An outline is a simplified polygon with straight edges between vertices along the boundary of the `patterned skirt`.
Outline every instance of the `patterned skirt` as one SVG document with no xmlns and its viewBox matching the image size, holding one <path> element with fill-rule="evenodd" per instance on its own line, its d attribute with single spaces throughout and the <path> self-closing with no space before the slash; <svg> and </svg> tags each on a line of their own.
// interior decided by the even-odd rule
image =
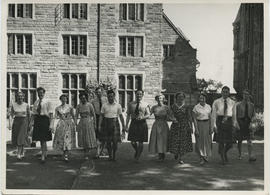
<svg viewBox="0 0 270 195">
<path fill-rule="evenodd" d="M 129 128 L 128 141 L 139 142 L 147 142 L 148 140 L 148 127 L 146 121 L 147 120 L 132 120 Z"/>
<path fill-rule="evenodd" d="M 102 125 L 101 129 L 99 133 L 99 140 L 105 142 L 113 142 L 111 141 L 117 142 L 121 142 L 120 131 L 120 127 L 119 123 L 118 118 L 106 118 L 104 117 L 102 121 Z"/>
<path fill-rule="evenodd" d="M 51 141 L 52 139 L 52 134 L 50 130 L 49 131 L 50 120 L 49 122 L 49 117 L 47 116 L 40 115 L 36 115 L 34 121 L 33 135 L 32 140 L 35 141 Z"/>
<path fill-rule="evenodd" d="M 57 150 L 70 150 L 76 147 L 75 127 L 75 126 L 73 122 L 70 118 L 69 120 L 59 120 L 57 124 L 54 139 L 53 144 L 53 148 Z"/>
<path fill-rule="evenodd" d="M 93 118 L 89 117 L 84 117 L 86 118 L 81 118 L 77 127 L 78 137 L 78 145 L 79 147 L 83 147 L 84 149 L 95 148 L 97 147 L 97 145 L 95 131 Z"/>
<path fill-rule="evenodd" d="M 28 128 L 27 117 L 15 117 L 13 122 L 12 129 L 12 143 L 14 146 L 18 146 L 30 144 L 27 141 L 27 130 Z"/>
<path fill-rule="evenodd" d="M 216 141 L 218 143 L 235 143 L 235 142 L 232 135 L 232 127 L 233 129 L 232 122 L 232 118 L 230 117 L 225 121 L 223 121 L 223 116 L 218 116 L 216 121 L 217 127 L 217 133 L 214 134 L 213 142 L 214 141 Z"/>
</svg>

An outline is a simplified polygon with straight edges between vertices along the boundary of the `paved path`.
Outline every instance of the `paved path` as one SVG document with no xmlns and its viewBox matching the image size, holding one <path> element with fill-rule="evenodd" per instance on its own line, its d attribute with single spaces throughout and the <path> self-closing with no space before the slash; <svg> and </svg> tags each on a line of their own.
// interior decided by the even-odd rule
<svg viewBox="0 0 270 195">
<path fill-rule="evenodd" d="M 81 150 L 76 150 L 72 152 L 72 158 L 70 162 L 66 163 L 62 161 L 61 155 L 53 151 L 49 152 L 48 159 L 45 164 L 40 164 L 37 156 L 38 150 L 29 149 L 24 160 L 20 162 L 17 161 L 12 149 L 8 149 L 7 156 L 7 188 L 10 189 L 75 189 L 122 190 L 263 190 L 264 178 L 263 147 L 263 143 L 256 143 L 254 148 L 257 155 L 257 161 L 254 163 L 247 163 L 247 152 L 246 145 L 243 146 L 243 152 L 244 156 L 243 160 L 238 160 L 236 147 L 230 151 L 230 163 L 225 166 L 219 164 L 219 158 L 217 155 L 217 145 L 213 144 L 214 155 L 209 163 L 204 166 L 199 165 L 198 158 L 195 153 L 190 153 L 184 157 L 185 165 L 178 165 L 170 154 L 167 155 L 165 162 L 157 162 L 155 156 L 148 154 L 146 146 L 140 163 L 135 163 L 133 159 L 133 151 L 129 143 L 123 143 L 119 145 L 118 158 L 116 162 L 109 162 L 105 158 L 97 160 L 90 160 L 86 161 L 82 159 L 83 155 Z M 93 150 L 92 155 L 95 155 Z"/>
</svg>

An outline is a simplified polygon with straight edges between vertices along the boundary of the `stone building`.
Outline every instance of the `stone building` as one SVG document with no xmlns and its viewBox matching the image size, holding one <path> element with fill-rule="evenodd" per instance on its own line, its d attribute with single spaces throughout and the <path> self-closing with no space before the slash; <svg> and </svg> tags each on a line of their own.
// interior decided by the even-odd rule
<svg viewBox="0 0 270 195">
<path fill-rule="evenodd" d="M 170 105 L 174 100 L 173 93 L 183 89 L 188 95 L 188 103 L 195 104 L 194 95 L 196 91 L 196 66 L 199 62 L 196 58 L 196 52 L 180 30 L 176 28 L 162 10 L 162 4 L 83 4 L 8 4 L 7 29 L 8 50 L 7 61 L 7 104 L 13 99 L 16 91 L 21 90 L 26 94 L 26 101 L 32 105 L 37 97 L 35 89 L 40 86 L 46 88 L 46 95 L 55 105 L 59 104 L 58 96 L 63 93 L 68 93 L 70 104 L 77 106 L 79 92 L 83 91 L 88 81 L 100 81 L 108 79 L 115 81 L 118 90 L 117 99 L 125 109 L 128 102 L 134 99 L 136 88 L 142 88 L 145 92 L 145 98 L 150 104 L 154 103 L 154 96 L 162 89 L 166 89 L 165 94 Z"/>
<path fill-rule="evenodd" d="M 240 7 L 236 18 L 233 24 L 234 30 L 233 29 L 234 35 L 234 87 L 237 92 L 240 93 L 246 88 L 250 90 L 255 104 L 259 109 L 263 109 L 264 101 L 264 35 L 264 20 L 263 3 L 243 3 Z"/>
</svg>

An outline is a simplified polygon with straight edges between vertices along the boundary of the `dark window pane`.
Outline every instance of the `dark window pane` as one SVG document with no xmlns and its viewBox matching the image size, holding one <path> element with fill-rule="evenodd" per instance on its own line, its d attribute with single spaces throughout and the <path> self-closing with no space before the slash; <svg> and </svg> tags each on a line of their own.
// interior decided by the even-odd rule
<svg viewBox="0 0 270 195">
<path fill-rule="evenodd" d="M 71 105 L 75 108 L 77 105 L 77 91 L 71 91 Z"/>
<path fill-rule="evenodd" d="M 15 17 L 15 4 L 9 4 L 8 7 L 8 16 L 11 17 Z"/>
<path fill-rule="evenodd" d="M 125 92 L 123 91 L 119 91 L 119 103 L 121 104 L 122 108 L 123 108 L 127 107 L 125 105 Z"/>
<path fill-rule="evenodd" d="M 133 76 L 128 76 L 127 79 L 127 89 L 133 89 Z"/>
<path fill-rule="evenodd" d="M 8 37 L 8 54 L 15 54 L 15 46 L 14 35 L 13 34 L 9 34 Z"/>
<path fill-rule="evenodd" d="M 71 88 L 76 88 L 76 90 L 78 86 L 77 83 L 77 75 L 73 74 L 71 76 Z"/>
<path fill-rule="evenodd" d="M 135 79 L 135 89 L 142 89 L 142 77 L 140 76 L 136 76 Z"/>
<path fill-rule="evenodd" d="M 30 18 L 32 18 L 32 4 L 25 4 L 25 17 Z"/>
<path fill-rule="evenodd" d="M 25 35 L 25 45 L 26 43 L 25 48 L 26 50 L 24 51 L 28 54 L 32 54 L 32 35 Z"/>
<path fill-rule="evenodd" d="M 124 37 L 120 37 L 120 56 L 126 56 L 126 38 Z"/>
<path fill-rule="evenodd" d="M 30 105 L 33 105 L 37 98 L 37 95 L 36 90 L 30 90 Z"/>
<path fill-rule="evenodd" d="M 133 93 L 135 92 L 131 91 L 128 91 L 127 94 L 127 106 L 132 100 L 133 102 Z"/>
<path fill-rule="evenodd" d="M 120 77 L 119 75 L 119 89 L 125 89 L 125 78 L 122 74 Z"/>
<path fill-rule="evenodd" d="M 64 4 L 64 18 L 70 18 L 70 4 Z"/>
<path fill-rule="evenodd" d="M 28 88 L 28 75 L 26 74 L 22 74 L 21 77 L 21 87 L 24 88 Z"/>
<path fill-rule="evenodd" d="M 174 95 L 170 95 L 170 105 L 173 105 L 174 103 Z"/>
<path fill-rule="evenodd" d="M 168 100 L 169 96 L 166 94 L 164 94 L 165 98 L 164 100 L 164 104 L 169 105 L 169 98 Z"/>
<path fill-rule="evenodd" d="M 30 88 L 36 88 L 37 84 L 37 79 L 36 74 L 30 74 Z"/>
<path fill-rule="evenodd" d="M 17 53 L 19 54 L 23 54 L 23 35 L 17 35 Z"/>
<path fill-rule="evenodd" d="M 135 4 L 128 4 L 128 12 L 129 20 L 135 20 Z"/>
<path fill-rule="evenodd" d="M 72 54 L 74 55 L 78 55 L 78 37 L 77 36 L 73 36 L 71 37 L 72 41 Z"/>
<path fill-rule="evenodd" d="M 139 11 L 140 15 L 139 19 L 143 21 L 144 19 L 144 4 L 140 4 L 140 13 Z"/>
<path fill-rule="evenodd" d="M 85 19 L 87 19 L 87 4 L 80 4 L 80 18 Z"/>
<path fill-rule="evenodd" d="M 165 57 L 165 59 L 168 55 L 168 46 L 167 45 L 163 45 L 163 57 Z"/>
<path fill-rule="evenodd" d="M 28 102 L 28 90 L 21 90 L 24 95 L 24 100 L 27 104 Z"/>
<path fill-rule="evenodd" d="M 72 18 L 78 18 L 78 4 L 72 4 Z"/>
<path fill-rule="evenodd" d="M 13 102 L 18 101 L 16 99 L 16 95 L 18 91 L 19 90 L 11 90 L 11 101 Z"/>
<path fill-rule="evenodd" d="M 128 37 L 128 56 L 134 56 L 134 37 L 130 37 L 129 39 Z"/>
<path fill-rule="evenodd" d="M 23 4 L 17 4 L 17 17 L 23 17 Z"/>
<path fill-rule="evenodd" d="M 18 88 L 18 74 L 12 74 L 12 88 Z"/>
<path fill-rule="evenodd" d="M 79 88 L 83 88 L 83 90 L 86 86 L 86 75 L 82 74 L 84 75 L 80 75 L 79 78 Z"/>
<path fill-rule="evenodd" d="M 174 54 L 174 45 L 170 45 L 169 48 L 169 56 L 173 56 Z"/>
<path fill-rule="evenodd" d="M 62 74 L 63 84 L 63 88 L 69 88 L 69 75 L 65 74 L 63 76 Z"/>
<path fill-rule="evenodd" d="M 69 49 L 70 48 L 69 45 L 70 45 L 69 42 L 70 38 L 69 40 L 69 36 L 63 36 L 63 53 L 67 55 L 69 55 L 70 54 Z"/>
<path fill-rule="evenodd" d="M 86 55 L 86 49 L 87 45 L 86 47 L 87 43 L 86 45 L 87 42 L 86 39 L 87 41 L 86 36 L 80 36 L 80 54 L 82 55 Z"/>
<path fill-rule="evenodd" d="M 8 73 L 7 76 L 7 88 L 10 88 L 10 77 Z"/>
<path fill-rule="evenodd" d="M 9 107 L 9 104 L 11 100 L 10 99 L 10 90 L 7 90 L 7 99 L 6 104 L 7 102 L 7 107 Z"/>
<path fill-rule="evenodd" d="M 120 20 L 127 20 L 127 4 L 120 4 Z"/>
</svg>

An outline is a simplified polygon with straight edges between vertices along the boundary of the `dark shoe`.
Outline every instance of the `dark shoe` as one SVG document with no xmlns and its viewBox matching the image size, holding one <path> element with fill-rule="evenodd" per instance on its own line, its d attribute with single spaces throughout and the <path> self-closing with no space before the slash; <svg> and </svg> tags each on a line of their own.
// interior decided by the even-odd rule
<svg viewBox="0 0 270 195">
<path fill-rule="evenodd" d="M 176 161 L 178 158 L 178 154 L 175 154 L 174 157 Z"/>
<path fill-rule="evenodd" d="M 208 160 L 207 157 L 202 157 L 205 163 L 206 161 L 208 164 Z"/>
<path fill-rule="evenodd" d="M 250 157 L 249 160 L 249 162 L 255 162 L 256 160 L 256 158 L 254 157 Z"/>
</svg>

